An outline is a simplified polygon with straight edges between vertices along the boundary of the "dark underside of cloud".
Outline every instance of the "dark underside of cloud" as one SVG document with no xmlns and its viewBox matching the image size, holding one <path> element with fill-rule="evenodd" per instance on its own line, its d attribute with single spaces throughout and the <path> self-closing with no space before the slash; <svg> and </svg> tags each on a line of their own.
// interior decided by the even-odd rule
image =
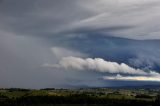
<svg viewBox="0 0 160 106">
<path fill-rule="evenodd" d="M 119 63 L 125 63 L 133 67 L 137 68 L 150 69 L 159 71 L 160 67 L 159 65 L 160 63 L 160 59 L 159 52 L 160 54 L 160 49 L 159 44 L 160 46 L 160 41 L 158 40 L 134 40 L 121 38 L 113 37 L 110 36 L 106 37 L 105 35 L 97 33 L 92 33 L 90 34 L 82 35 L 78 37 L 71 37 L 66 39 L 68 40 L 64 40 L 67 38 L 61 36 L 54 38 L 55 37 L 51 37 L 47 40 L 52 44 L 50 45 L 51 47 L 53 43 L 51 42 L 61 42 L 60 47 L 71 47 L 75 50 L 80 51 L 82 52 L 90 55 L 90 57 L 97 57 L 109 60 L 118 62 Z"/>
</svg>

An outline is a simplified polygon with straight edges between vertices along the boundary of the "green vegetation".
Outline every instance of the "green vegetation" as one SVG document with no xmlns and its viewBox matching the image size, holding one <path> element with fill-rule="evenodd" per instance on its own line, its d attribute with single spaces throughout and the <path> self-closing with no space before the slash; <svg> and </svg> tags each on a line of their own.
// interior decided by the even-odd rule
<svg viewBox="0 0 160 106">
<path fill-rule="evenodd" d="M 37 90 L 19 89 L 15 89 L 11 88 L 13 89 L 0 89 L 0 106 L 117 106 L 121 105 L 126 106 L 159 106 L 160 104 L 160 91 L 156 89 L 118 89 L 100 88 L 96 88 L 90 89 L 92 88 L 84 89 L 47 89 Z"/>
</svg>

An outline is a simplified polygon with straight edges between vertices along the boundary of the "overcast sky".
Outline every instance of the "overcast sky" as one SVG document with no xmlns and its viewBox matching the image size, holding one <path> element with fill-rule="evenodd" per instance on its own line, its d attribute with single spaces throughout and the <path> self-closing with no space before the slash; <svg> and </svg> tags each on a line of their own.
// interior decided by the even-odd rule
<svg viewBox="0 0 160 106">
<path fill-rule="evenodd" d="M 110 86 L 137 85 L 156 84 L 160 84 L 160 20 L 160 1 L 158 0 L 0 0 L 0 87 L 10 87 L 33 88 L 37 88 L 54 87 L 58 88 L 63 87 L 97 87 Z"/>
</svg>

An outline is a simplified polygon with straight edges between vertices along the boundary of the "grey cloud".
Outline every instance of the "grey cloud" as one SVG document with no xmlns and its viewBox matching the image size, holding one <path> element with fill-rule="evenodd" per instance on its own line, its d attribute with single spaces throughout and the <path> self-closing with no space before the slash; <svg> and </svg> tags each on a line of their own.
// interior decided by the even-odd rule
<svg viewBox="0 0 160 106">
<path fill-rule="evenodd" d="M 151 48 L 148 44 L 147 46 L 146 44 L 147 48 L 141 48 L 141 50 L 137 49 L 135 55 L 135 57 L 128 59 L 129 64 L 135 67 L 141 67 L 141 68 L 149 70 L 154 68 L 159 67 L 160 62 L 159 55 L 160 51 L 158 47 L 157 48 L 155 44 L 155 46 L 151 46 Z M 158 68 L 157 72 L 159 70 Z M 156 45 L 156 42 L 155 43 Z"/>
<path fill-rule="evenodd" d="M 59 1 L 55 0 L 49 0 L 45 1 L 41 0 L 26 0 L 28 1 L 20 0 L 15 0 L 14 2 L 9 0 L 6 0 L 1 3 L 0 12 L 1 10 L 0 16 L 1 20 L 0 21 L 1 23 L 0 28 L 7 32 L 11 32 L 16 34 L 19 35 L 23 35 L 32 36 L 36 35 L 40 36 L 54 35 L 54 32 L 57 30 L 61 29 L 62 26 L 68 26 L 68 23 L 70 23 L 74 21 L 78 21 L 78 20 L 88 16 L 90 14 L 79 8 L 78 4 L 76 4 L 74 0 L 67 2 L 69 1 L 63 0 Z M 74 7 L 74 11 L 73 9 Z"/>
<path fill-rule="evenodd" d="M 74 76 L 75 73 L 71 73 L 67 76 L 67 72 L 59 71 L 55 70 L 45 69 L 41 67 L 41 64 L 46 63 L 52 63 L 57 62 L 56 56 L 52 53 L 50 49 L 47 45 L 44 39 L 30 36 L 18 36 L 11 34 L 7 34 L 5 35 L 1 35 L 0 38 L 0 51 L 1 49 L 0 56 L 0 83 L 1 87 L 14 87 L 31 88 L 35 88 L 54 87 L 60 87 L 63 85 L 69 83 L 64 79 L 69 76 Z"/>
<path fill-rule="evenodd" d="M 85 57 L 87 57 L 87 54 L 82 53 L 77 51 L 71 50 L 73 49 L 59 47 L 52 47 L 51 50 L 53 54 L 56 58 L 60 59 L 64 57 L 71 56 Z"/>
<path fill-rule="evenodd" d="M 89 1 L 91 0 L 80 0 L 82 1 L 72 0 L 68 1 L 64 0 L 56 1 L 58 0 L 45 0 L 47 1 L 39 0 L 33 0 L 35 1 L 29 0 L 25 1 L 21 0 L 16 0 L 14 1 L 6 0 L 1 3 L 0 11 L 1 11 L 0 15 L 1 19 L 0 21 L 1 23 L 0 28 L 6 32 L 10 32 L 14 33 L 18 35 L 36 35 L 40 36 L 55 35 L 59 33 L 64 33 L 65 36 L 68 36 L 65 33 L 69 32 L 72 34 L 77 35 L 77 33 L 90 32 L 92 31 L 97 32 L 102 32 L 106 34 L 106 35 L 111 34 L 109 35 L 120 37 L 134 39 L 159 39 L 159 16 L 160 18 L 159 12 L 159 8 L 160 2 L 157 0 L 142 0 L 142 2 L 125 0 L 126 1 L 110 0 L 103 0 L 99 1 L 95 0 Z"/>
<path fill-rule="evenodd" d="M 116 30 L 109 32 L 111 35 L 121 37 L 135 39 L 158 39 L 159 37 L 159 33 L 158 35 L 159 29 L 159 24 L 157 18 L 158 20 L 159 14 L 158 15 L 159 7 L 159 1 L 143 1 L 139 3 L 137 1 L 127 2 L 129 1 L 119 2 L 121 1 L 117 2 L 110 3 L 110 6 L 105 8 L 105 3 L 106 4 L 112 1 L 104 1 L 102 0 L 104 4 L 104 5 L 100 4 L 99 5 L 99 1 L 95 1 L 90 5 L 88 5 L 92 7 L 97 6 L 101 6 L 100 9 L 102 9 L 101 11 L 97 11 L 95 9 L 91 8 L 90 11 L 96 11 L 97 13 L 98 15 L 93 16 L 76 23 L 72 24 L 73 27 L 70 28 L 82 28 L 84 27 L 90 29 L 101 29 L 109 27 L 122 26 L 129 26 L 133 28 L 128 29 Z M 106 30 L 106 35 L 108 35 L 108 30 Z M 143 9 L 140 8 L 143 7 Z"/>
<path fill-rule="evenodd" d="M 127 45 L 128 43 L 121 44 L 122 40 L 113 42 L 107 37 L 101 37 L 104 36 L 112 36 L 134 39 L 160 39 L 159 34 L 159 7 L 160 3 L 159 0 L 120 0 L 71 0 L 8 0 L 2 0 L 0 3 L 0 51 L 0 84 L 9 87 L 39 87 L 58 86 L 61 84 L 67 84 L 71 81 L 65 81 L 69 78 L 76 80 L 77 76 L 79 76 L 78 80 L 87 79 L 87 83 L 94 77 L 98 77 L 97 73 L 91 72 L 82 73 L 73 71 L 69 72 L 43 68 L 40 66 L 44 63 L 56 64 L 62 57 L 73 56 L 83 58 L 100 56 L 101 57 L 111 57 L 109 61 L 113 56 L 116 62 L 118 56 L 127 55 L 128 52 L 137 52 L 137 46 L 132 47 Z M 154 64 L 148 64 L 150 65 L 159 64 L 159 60 L 155 59 L 160 56 L 157 55 L 149 56 L 150 52 L 144 57 L 137 55 L 137 58 L 130 60 L 130 64 L 137 66 L 133 61 L 136 59 L 140 59 L 140 64 L 147 60 Z M 149 49 L 153 47 L 155 49 L 159 47 L 154 45 L 147 48 Z M 86 39 L 77 39 L 80 37 L 86 37 Z M 89 35 L 97 35 L 96 37 Z M 102 39 L 106 39 L 106 41 L 102 41 Z M 142 45 L 141 49 L 146 45 Z M 107 51 L 108 55 L 104 55 Z M 124 61 L 123 57 L 120 61 Z M 140 54 L 147 53 L 148 52 L 144 52 Z M 95 79 L 97 82 L 97 85 L 99 81 Z M 127 39 L 127 42 L 131 42 Z M 157 53 L 157 50 L 153 51 Z M 80 83 L 84 83 L 84 80 Z M 90 76 L 89 79 L 86 77 Z M 108 41 L 108 43 L 103 43 Z"/>
</svg>

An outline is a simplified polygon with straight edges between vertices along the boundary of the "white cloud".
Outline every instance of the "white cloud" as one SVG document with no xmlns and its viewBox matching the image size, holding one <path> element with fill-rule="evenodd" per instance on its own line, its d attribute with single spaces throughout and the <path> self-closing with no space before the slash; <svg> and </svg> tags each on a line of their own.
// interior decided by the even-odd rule
<svg viewBox="0 0 160 106">
<path fill-rule="evenodd" d="M 102 78 L 105 80 L 114 80 L 131 81 L 160 81 L 160 74 L 154 71 L 145 71 L 140 69 L 136 69 L 131 67 L 126 64 L 123 63 L 119 64 L 115 62 L 106 61 L 106 60 L 99 58 L 91 59 L 93 58 L 86 58 L 86 59 L 75 57 L 69 56 L 71 57 L 64 57 L 58 62 L 60 63 L 54 64 L 46 64 L 42 65 L 45 67 L 54 68 L 69 70 L 73 70 L 88 71 L 94 71 L 102 73 L 108 73 L 117 74 L 117 76 L 109 76 L 107 75 Z M 124 74 L 125 76 L 120 75 L 120 74 Z"/>
<path fill-rule="evenodd" d="M 63 68 L 67 70 L 71 69 L 76 70 L 87 70 L 100 72 L 105 73 L 120 73 L 125 74 L 142 75 L 148 75 L 148 73 L 144 71 L 139 69 L 135 69 L 123 63 L 119 64 L 115 62 L 112 62 L 104 60 L 100 58 L 94 58 L 96 59 L 88 58 L 85 59 L 76 57 L 69 56 L 71 57 L 64 57 L 60 60 L 58 64 L 44 64 L 43 66 L 47 67 L 58 68 Z"/>
<path fill-rule="evenodd" d="M 103 79 L 108 80 L 116 80 L 129 81 L 153 81 L 160 82 L 160 75 L 156 75 L 146 76 L 123 76 L 119 74 L 116 75 L 118 76 L 104 76 Z"/>
</svg>

